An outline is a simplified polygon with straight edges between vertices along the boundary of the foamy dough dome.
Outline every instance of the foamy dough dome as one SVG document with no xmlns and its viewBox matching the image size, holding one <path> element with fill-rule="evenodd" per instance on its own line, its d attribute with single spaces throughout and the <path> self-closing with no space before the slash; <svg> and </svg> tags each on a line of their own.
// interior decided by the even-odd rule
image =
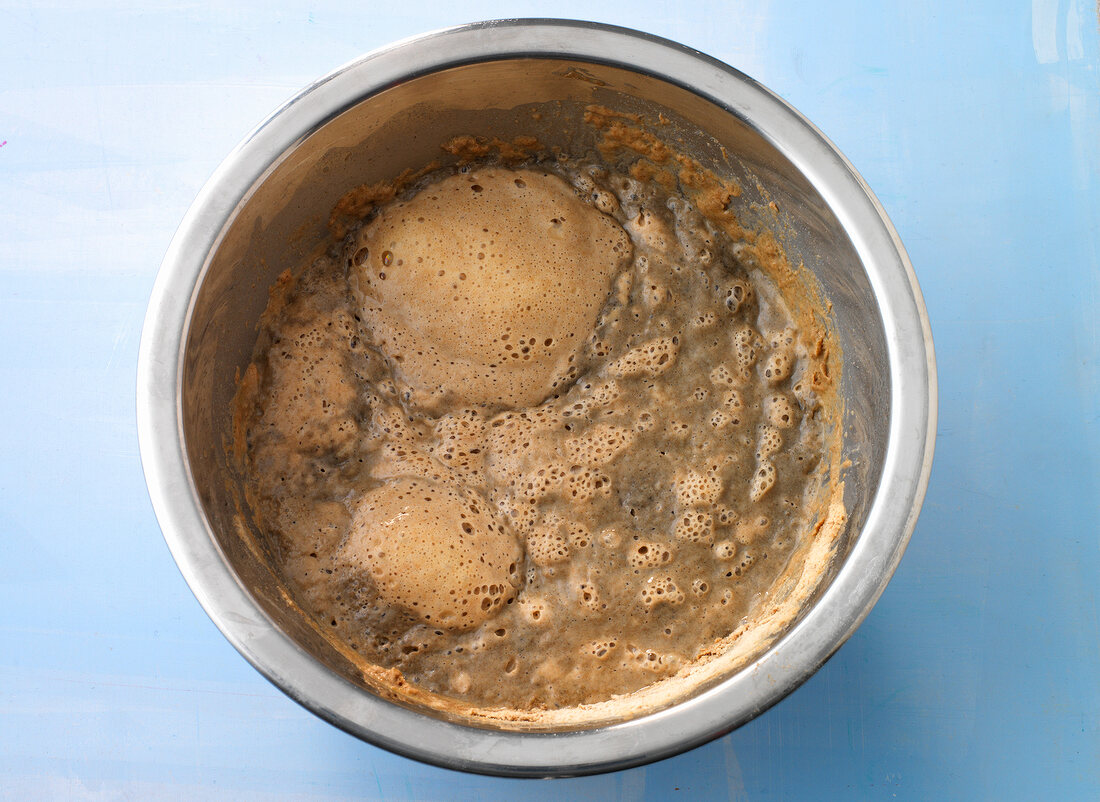
<svg viewBox="0 0 1100 802">
<path fill-rule="evenodd" d="M 633 254 L 629 236 L 615 220 L 586 203 L 558 176 L 538 171 L 486 167 L 452 175 L 423 188 L 411 199 L 388 206 L 361 233 L 355 249 L 356 279 L 365 317 L 377 344 L 390 359 L 418 405 L 431 410 L 444 401 L 469 405 L 535 406 L 566 377 L 608 296 L 612 277 Z"/>
<path fill-rule="evenodd" d="M 422 479 L 398 478 L 365 494 L 355 509 L 349 534 L 341 553 L 342 561 L 354 570 L 362 570 L 370 577 L 384 601 L 411 611 L 430 624 L 453 630 L 465 630 L 478 625 L 501 610 L 515 595 L 520 549 L 517 540 L 494 520 L 484 503 L 475 494 L 466 494 L 442 484 Z"/>
</svg>

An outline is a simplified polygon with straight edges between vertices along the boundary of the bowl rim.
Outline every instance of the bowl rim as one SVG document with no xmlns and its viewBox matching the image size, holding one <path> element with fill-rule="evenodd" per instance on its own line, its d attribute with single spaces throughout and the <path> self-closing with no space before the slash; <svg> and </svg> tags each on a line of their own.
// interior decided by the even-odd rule
<svg viewBox="0 0 1100 802">
<path fill-rule="evenodd" d="M 937 419 L 937 380 L 930 323 L 911 262 L 882 206 L 854 167 L 816 127 L 782 99 L 735 68 L 678 43 L 635 30 L 593 22 L 557 19 L 506 19 L 473 23 L 418 35 L 373 51 L 313 82 L 258 125 L 223 161 L 192 203 L 167 250 L 152 291 L 141 339 L 137 378 L 137 419 L 141 459 L 156 517 L 179 569 L 203 608 L 233 646 L 276 687 L 325 720 L 370 743 L 434 765 L 486 774 L 533 777 L 572 776 L 627 768 L 681 753 L 731 731 L 769 708 L 809 678 L 854 632 L 878 599 L 897 566 L 915 526 L 931 470 Z M 728 678 L 671 707 L 626 722 L 585 730 L 549 733 L 490 730 L 437 719 L 380 699 L 327 669 L 273 624 L 231 569 L 205 517 L 189 470 L 182 423 L 182 365 L 194 300 L 225 229 L 252 189 L 290 148 L 345 109 L 400 80 L 465 64 L 516 58 L 564 58 L 604 64 L 649 75 L 695 93 L 748 122 L 802 172 L 840 221 L 860 258 L 879 303 L 890 361 L 891 413 L 882 478 L 859 536 L 833 581 L 801 619 L 764 654 Z"/>
</svg>

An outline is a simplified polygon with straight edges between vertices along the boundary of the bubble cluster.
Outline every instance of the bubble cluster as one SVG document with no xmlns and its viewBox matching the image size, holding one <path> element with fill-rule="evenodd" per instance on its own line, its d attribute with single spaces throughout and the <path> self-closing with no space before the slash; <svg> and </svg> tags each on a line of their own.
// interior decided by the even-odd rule
<svg viewBox="0 0 1100 802">
<path fill-rule="evenodd" d="M 580 466 L 574 466 L 566 478 L 565 485 L 566 495 L 579 502 L 588 501 L 598 496 L 609 496 L 612 491 L 611 479 L 607 474 L 597 469 Z"/>
<path fill-rule="evenodd" d="M 676 670 L 682 663 L 682 659 L 677 655 L 669 653 L 662 653 L 652 649 L 645 649 L 632 646 L 629 647 L 630 659 L 638 666 L 648 671 L 666 673 Z"/>
<path fill-rule="evenodd" d="M 645 344 L 634 347 L 608 365 L 607 369 L 609 374 L 616 377 L 655 376 L 669 369 L 674 363 L 679 351 L 679 339 L 676 335 L 659 338 Z"/>
<path fill-rule="evenodd" d="M 647 579 L 640 592 L 641 601 L 646 608 L 651 608 L 661 604 L 676 606 L 682 604 L 685 599 L 685 595 L 679 588 L 671 576 L 652 576 Z"/>
<path fill-rule="evenodd" d="M 773 426 L 780 428 L 789 428 L 797 423 L 797 414 L 794 406 L 786 395 L 781 393 L 775 393 L 765 397 L 763 404 L 764 419 Z"/>
<path fill-rule="evenodd" d="M 631 445 L 634 439 L 634 432 L 629 428 L 612 424 L 598 424 L 580 436 L 570 438 L 565 441 L 565 450 L 567 458 L 572 462 L 592 466 L 601 466 L 610 462 Z"/>
<path fill-rule="evenodd" d="M 777 349 L 770 354 L 762 367 L 762 371 L 765 378 L 770 384 L 777 384 L 790 377 L 793 364 L 793 357 L 787 349 Z"/>
<path fill-rule="evenodd" d="M 350 411 L 356 399 L 354 385 L 348 380 L 346 367 L 335 332 L 314 322 L 288 322 L 280 333 L 273 338 L 267 370 L 268 391 L 263 408 L 261 425 L 275 432 L 300 451 L 312 453 L 339 452 L 348 449 L 358 437 L 358 428 Z"/>
<path fill-rule="evenodd" d="M 617 198 L 610 192 L 603 190 L 596 190 L 592 196 L 592 203 L 598 210 L 607 214 L 611 214 L 618 210 L 619 206 Z"/>
<path fill-rule="evenodd" d="M 722 506 L 718 506 L 714 508 L 715 521 L 720 525 L 725 526 L 735 523 L 739 518 L 736 511 L 729 507 Z"/>
<path fill-rule="evenodd" d="M 740 563 L 734 572 L 738 576 L 740 576 L 753 567 L 757 559 L 755 555 L 749 552 L 742 553 Z"/>
<path fill-rule="evenodd" d="M 613 639 L 602 639 L 593 641 L 585 645 L 582 650 L 584 653 L 600 660 L 606 659 L 617 646 L 617 641 Z"/>
<path fill-rule="evenodd" d="M 666 429 L 666 433 L 668 437 L 676 439 L 685 439 L 689 438 L 692 431 L 692 425 L 690 421 L 682 419 L 672 418 L 667 421 Z"/>
<path fill-rule="evenodd" d="M 575 417 L 585 417 L 602 412 L 606 415 L 616 414 L 617 408 L 615 404 L 621 397 L 621 389 L 618 383 L 614 379 L 602 382 L 578 382 L 568 397 L 565 405 L 561 412 L 562 418 Z"/>
<path fill-rule="evenodd" d="M 569 543 L 573 548 L 580 549 L 586 548 L 592 543 L 592 536 L 590 528 L 582 522 L 573 520 L 567 523 L 567 530 Z"/>
<path fill-rule="evenodd" d="M 552 495 L 559 493 L 568 474 L 568 469 L 556 462 L 533 470 L 520 479 L 516 486 L 516 495 L 531 504 L 535 504 Z"/>
<path fill-rule="evenodd" d="M 717 503 L 723 491 L 723 483 L 718 476 L 693 470 L 688 470 L 679 475 L 675 481 L 676 504 L 681 508 L 700 506 L 710 506 Z"/>
<path fill-rule="evenodd" d="M 517 475 L 524 473 L 532 462 L 536 463 L 553 449 L 549 445 L 553 439 L 553 432 L 563 425 L 559 411 L 546 406 L 535 408 L 519 412 L 506 412 L 492 419 L 486 429 L 485 446 L 487 450 L 486 465 L 492 478 L 499 484 L 508 484 Z"/>
<path fill-rule="evenodd" d="M 672 560 L 672 550 L 666 545 L 648 541 L 639 541 L 632 546 L 627 555 L 627 561 L 630 566 L 636 569 L 650 568 L 666 564 Z"/>
<path fill-rule="evenodd" d="M 448 470 L 426 453 L 413 446 L 396 443 L 388 443 L 379 449 L 376 458 L 371 467 L 371 474 L 375 479 L 386 480 L 401 477 L 412 477 L 437 482 L 441 482 L 448 478 Z"/>
<path fill-rule="evenodd" d="M 757 359 L 756 343 L 758 338 L 755 332 L 749 327 L 742 327 L 736 331 L 733 337 L 733 349 L 737 360 L 735 374 L 741 382 L 748 382 L 751 378 L 751 370 Z"/>
<path fill-rule="evenodd" d="M 718 386 L 731 386 L 737 384 L 734 375 L 727 365 L 723 364 L 719 364 L 711 370 L 709 377 L 712 383 Z"/>
<path fill-rule="evenodd" d="M 712 513 L 706 510 L 692 509 L 681 514 L 675 523 L 674 536 L 678 540 L 696 543 L 706 543 L 712 541 L 714 534 L 714 523 Z"/>
<path fill-rule="evenodd" d="M 736 390 L 729 390 L 722 396 L 722 406 L 732 414 L 737 414 L 744 406 L 741 393 Z"/>
<path fill-rule="evenodd" d="M 768 458 L 779 452 L 783 446 L 783 438 L 781 432 L 777 427 L 770 424 L 762 424 L 758 429 L 758 443 L 756 453 L 757 460 L 763 460 Z"/>
<path fill-rule="evenodd" d="M 560 531 L 560 522 L 554 522 L 537 527 L 527 535 L 526 542 L 527 556 L 537 565 L 543 567 L 564 561 L 569 557 L 570 551 L 567 539 Z"/>
<path fill-rule="evenodd" d="M 740 309 L 752 296 L 752 289 L 748 282 L 737 280 L 733 280 L 725 290 L 723 300 L 724 305 L 731 313 L 736 314 Z"/>
<path fill-rule="evenodd" d="M 390 442 L 404 445 L 415 446 L 421 442 L 424 432 L 397 406 L 383 403 L 380 399 L 376 399 L 373 405 L 372 424 L 373 430 L 384 436 Z"/>
<path fill-rule="evenodd" d="M 432 456 L 455 472 L 459 479 L 467 483 L 483 484 L 484 461 L 485 457 L 483 445 L 486 422 L 479 410 L 465 409 L 454 413 L 450 413 L 440 417 L 433 428 L 431 444 L 428 451 Z"/>
<path fill-rule="evenodd" d="M 758 502 L 775 486 L 777 478 L 777 471 L 775 465 L 769 460 L 759 461 L 752 479 L 749 496 L 751 502 Z"/>
<path fill-rule="evenodd" d="M 693 318 L 691 322 L 692 327 L 696 329 L 707 329 L 714 325 L 717 320 L 716 315 L 712 312 L 706 312 Z"/>
</svg>

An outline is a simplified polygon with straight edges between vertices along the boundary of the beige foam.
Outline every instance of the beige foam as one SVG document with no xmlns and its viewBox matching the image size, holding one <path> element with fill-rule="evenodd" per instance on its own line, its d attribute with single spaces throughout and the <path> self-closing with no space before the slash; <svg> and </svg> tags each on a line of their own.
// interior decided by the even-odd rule
<svg viewBox="0 0 1100 802">
<path fill-rule="evenodd" d="M 750 486 L 749 499 L 754 503 L 759 501 L 775 486 L 777 479 L 777 470 L 774 464 L 768 459 L 759 461 Z"/>
<path fill-rule="evenodd" d="M 777 384 L 783 381 L 790 376 L 793 365 L 793 358 L 789 351 L 785 349 L 777 349 L 770 354 L 763 368 L 764 377 L 770 384 Z"/>
<path fill-rule="evenodd" d="M 712 475 L 706 475 L 694 470 L 687 470 L 678 475 L 675 479 L 675 487 L 678 507 L 683 508 L 697 506 L 712 506 L 717 503 L 724 489 L 721 479 Z"/>
<path fill-rule="evenodd" d="M 671 336 L 656 339 L 648 343 L 634 347 L 625 354 L 609 364 L 608 371 L 610 375 L 620 377 L 643 376 L 656 376 L 670 368 L 675 361 L 679 351 L 679 337 Z"/>
<path fill-rule="evenodd" d="M 767 423 L 761 425 L 758 430 L 758 438 L 757 455 L 758 459 L 764 459 L 772 456 L 778 453 L 783 447 L 783 440 L 781 432 L 776 426 Z"/>
<path fill-rule="evenodd" d="M 792 455 L 775 460 L 782 479 L 812 470 L 824 448 L 813 418 L 802 428 L 802 410 L 771 398 L 815 398 L 829 377 L 805 364 L 808 343 L 783 341 L 779 320 L 760 321 L 754 306 L 741 313 L 749 283 L 739 291 L 721 271 L 705 280 L 707 311 L 694 308 L 692 287 L 676 277 L 711 259 L 655 257 L 651 268 L 642 267 L 647 238 L 639 235 L 636 268 L 618 273 L 582 357 L 569 364 L 579 380 L 538 408 L 490 409 L 461 402 L 450 386 L 410 387 L 404 357 L 439 359 L 438 342 L 417 349 L 411 328 L 382 309 L 362 338 L 369 344 L 384 338 L 396 377 L 359 370 L 360 350 L 344 366 L 356 391 L 328 414 L 347 416 L 360 430 L 351 459 L 328 440 L 277 429 L 266 440 L 287 451 L 287 468 L 268 475 L 278 482 L 288 475 L 313 504 L 317 478 L 338 456 L 341 470 L 362 480 L 420 480 L 470 501 L 474 490 L 507 520 L 508 531 L 527 544 L 527 586 L 493 618 L 499 588 L 477 576 L 479 596 L 489 595 L 486 626 L 434 637 L 421 632 L 437 628 L 418 587 L 387 583 L 383 566 L 374 581 L 348 532 L 353 516 L 328 498 L 350 499 L 343 484 L 322 498 L 334 519 L 303 522 L 296 509 L 264 519 L 287 520 L 303 570 L 323 574 L 339 566 L 337 591 L 306 595 L 326 636 L 361 665 L 372 688 L 380 676 L 386 693 L 462 715 L 540 727 L 568 721 L 600 722 L 656 709 L 681 692 L 658 683 L 641 689 L 604 680 L 646 669 L 655 681 L 701 654 L 696 644 L 672 644 L 693 627 L 671 609 L 691 597 L 683 616 L 735 622 L 756 603 L 739 587 L 731 592 L 732 574 L 759 577 L 779 562 L 767 554 L 775 537 L 786 536 L 784 507 L 798 497 L 781 484 L 764 495 L 765 508 L 746 505 L 755 445 L 766 460 L 771 442 L 792 447 Z M 359 617 L 345 625 L 348 584 L 355 590 L 358 569 L 370 591 L 377 584 L 388 597 L 368 600 L 371 616 L 382 611 L 388 625 L 390 602 L 418 612 L 433 625 L 413 628 L 399 642 L 387 631 L 380 648 L 360 637 L 373 626 Z M 620 446 L 629 438 L 647 449 L 669 447 L 669 460 L 658 465 L 651 493 L 641 492 L 634 476 L 640 455 Z M 670 248 L 692 252 L 696 228 L 652 205 Z M 758 605 L 777 633 L 799 605 L 775 615 L 796 577 Z M 355 242 L 351 261 L 334 264 L 346 299 L 345 263 L 354 275 L 369 264 L 369 249 Z M 768 388 L 772 351 L 785 348 L 798 362 Z M 327 399 L 326 363 L 302 372 Z M 607 691 L 580 703 L 560 689 L 586 685 Z M 390 535 L 380 541 L 427 554 L 432 550 Z M 623 186 L 625 228 L 636 215 L 629 187 Z M 401 573 L 414 576 L 425 561 L 405 555 Z M 480 694 L 483 677 L 503 680 L 500 693 Z M 689 691 L 715 679 L 713 672 L 696 683 L 690 670 L 683 673 Z M 709 634 L 701 641 L 704 661 L 718 652 Z M 678 486 L 686 468 L 698 476 L 695 489 Z M 415 648 L 423 653 L 406 661 L 391 645 Z M 610 657 L 585 651 L 586 645 L 611 644 Z M 744 519 L 730 506 L 704 503 L 715 491 L 719 501 L 738 505 Z M 778 439 L 763 434 L 761 422 L 783 430 Z M 464 666 L 454 664 L 450 649 L 460 644 Z M 707 383 L 705 374 L 724 359 L 727 364 Z M 774 533 L 763 513 L 777 509 Z M 753 629 L 738 644 L 761 639 Z M 335 630 L 328 609 L 343 617 Z M 297 564 L 284 559 L 290 578 Z M 404 403 L 413 389 L 413 409 Z"/>
<path fill-rule="evenodd" d="M 676 606 L 682 603 L 686 598 L 671 576 L 652 576 L 647 579 L 640 592 L 641 599 L 645 607 L 649 608 L 663 603 L 672 606 Z"/>
<path fill-rule="evenodd" d="M 634 568 L 655 567 L 670 562 L 673 556 L 671 548 L 665 544 L 649 541 L 638 541 L 627 554 L 627 562 Z"/>
<path fill-rule="evenodd" d="M 781 393 L 777 393 L 766 397 L 763 402 L 764 416 L 771 425 L 781 428 L 788 428 L 797 422 L 798 414 L 787 396 Z"/>
<path fill-rule="evenodd" d="M 538 566 L 543 567 L 561 562 L 569 557 L 569 546 L 564 535 L 552 528 L 546 527 L 538 527 L 526 537 L 527 554 L 530 560 Z"/>
<path fill-rule="evenodd" d="M 609 293 L 611 278 L 632 255 L 632 244 L 615 220 L 582 201 L 561 178 L 544 172 L 485 167 L 453 175 L 428 186 L 407 201 L 386 207 L 363 231 L 358 241 L 356 277 L 366 323 L 421 407 L 433 409 L 446 401 L 472 405 L 531 406 L 546 398 L 568 373 Z"/>
<path fill-rule="evenodd" d="M 263 425 L 273 430 L 302 451 L 318 453 L 348 448 L 357 438 L 357 428 L 348 410 L 355 398 L 354 387 L 348 382 L 341 348 L 332 332 L 311 322 L 289 322 L 273 344 L 268 369 L 269 389 L 264 411 Z"/>
<path fill-rule="evenodd" d="M 733 341 L 734 351 L 737 358 L 737 376 L 743 383 L 751 380 L 751 370 L 757 359 L 756 343 L 757 335 L 750 327 L 743 327 L 734 334 Z"/>
<path fill-rule="evenodd" d="M 728 413 L 721 409 L 717 409 L 712 412 L 709 420 L 710 424 L 714 429 L 719 430 L 724 429 L 733 422 L 733 417 Z"/>
<path fill-rule="evenodd" d="M 515 597 L 514 576 L 520 556 L 518 544 L 491 516 L 482 501 L 447 486 L 422 479 L 400 478 L 366 493 L 354 511 L 350 533 L 341 554 L 344 562 L 368 574 L 385 602 L 403 607 L 435 625 L 454 630 L 466 630 L 484 622 Z"/>
<path fill-rule="evenodd" d="M 714 533 L 713 515 L 709 511 L 699 510 L 692 510 L 682 514 L 677 520 L 674 529 L 674 536 L 678 540 L 696 543 L 708 543 L 713 539 Z"/>
<path fill-rule="evenodd" d="M 567 439 L 565 445 L 566 456 L 572 461 L 594 466 L 602 466 L 611 462 L 632 444 L 635 438 L 634 433 L 630 428 L 608 424 L 597 424 L 581 436 Z"/>
</svg>

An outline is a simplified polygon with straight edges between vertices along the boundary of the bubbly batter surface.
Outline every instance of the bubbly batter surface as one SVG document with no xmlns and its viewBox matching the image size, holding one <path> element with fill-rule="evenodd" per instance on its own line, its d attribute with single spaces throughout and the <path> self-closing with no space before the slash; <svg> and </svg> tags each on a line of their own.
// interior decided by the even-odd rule
<svg viewBox="0 0 1100 802">
<path fill-rule="evenodd" d="M 757 612 L 794 551 L 820 524 L 824 423 L 815 386 L 820 354 L 753 257 L 673 191 L 591 164 L 559 163 L 512 169 L 487 164 L 435 175 L 378 210 L 331 255 L 303 268 L 274 302 L 243 392 L 250 500 L 302 606 L 368 663 L 398 670 L 411 685 L 483 708 L 553 709 L 605 700 L 674 675 Z"/>
</svg>

